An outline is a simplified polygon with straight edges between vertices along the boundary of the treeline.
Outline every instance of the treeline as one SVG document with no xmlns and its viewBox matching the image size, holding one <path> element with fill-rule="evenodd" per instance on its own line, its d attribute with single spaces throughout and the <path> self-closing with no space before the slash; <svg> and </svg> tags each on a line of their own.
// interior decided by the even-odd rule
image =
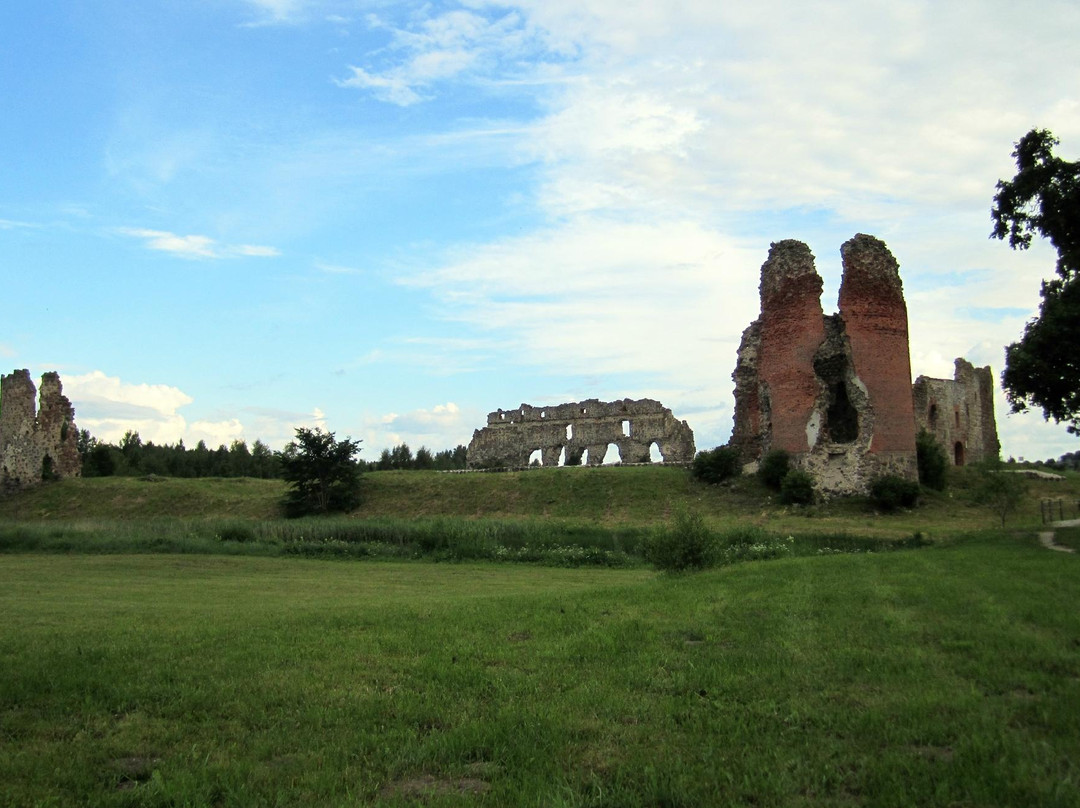
<svg viewBox="0 0 1080 808">
<path fill-rule="evenodd" d="M 384 449 L 378 460 L 369 464 L 368 469 L 373 471 L 392 470 L 450 470 L 465 469 L 467 448 L 460 444 L 453 449 L 444 450 L 433 453 L 422 445 L 414 455 L 407 443 L 402 443 L 392 449 Z"/>
<path fill-rule="evenodd" d="M 202 440 L 193 448 L 186 447 L 182 440 L 174 444 L 156 444 L 151 441 L 144 442 L 136 431 L 128 431 L 117 445 L 97 440 L 86 430 L 79 430 L 79 449 L 82 459 L 82 474 L 87 477 L 151 475 L 188 478 L 209 477 L 227 477 L 282 478 L 280 452 L 276 452 L 259 439 L 249 446 L 244 440 L 235 440 L 227 447 L 223 445 L 211 450 Z M 391 449 L 384 449 L 377 461 L 358 460 L 357 465 L 361 471 L 404 470 L 452 470 L 465 468 L 466 446 L 460 445 L 452 449 L 433 452 L 422 445 L 414 454 L 407 444 L 403 443 Z"/>
<path fill-rule="evenodd" d="M 172 445 L 143 442 L 137 431 L 128 431 L 117 445 L 97 440 L 86 430 L 81 430 L 79 436 L 79 448 L 82 459 L 82 474 L 87 477 L 151 475 L 188 478 L 205 477 L 239 477 L 280 478 L 280 464 L 276 453 L 260 440 L 256 440 L 249 449 L 245 441 L 235 439 L 227 449 L 224 445 L 212 450 L 202 440 L 193 448 L 186 447 L 182 440 Z"/>
</svg>

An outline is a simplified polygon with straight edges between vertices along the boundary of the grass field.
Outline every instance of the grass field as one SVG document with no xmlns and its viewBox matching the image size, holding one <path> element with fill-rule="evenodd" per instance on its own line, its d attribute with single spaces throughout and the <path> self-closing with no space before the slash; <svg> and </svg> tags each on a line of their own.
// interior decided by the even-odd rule
<svg viewBox="0 0 1080 808">
<path fill-rule="evenodd" d="M 41 487 L 0 502 L 0 806 L 490 805 L 495 806 L 992 806 L 1080 806 L 1080 556 L 1046 551 L 1036 544 L 1040 497 L 1076 497 L 1079 479 L 1030 485 L 1028 499 L 1001 532 L 992 513 L 969 503 L 964 476 L 916 510 L 879 516 L 857 499 L 795 510 L 779 507 L 750 479 L 722 489 L 698 486 L 679 468 L 545 470 L 520 474 L 367 474 L 365 504 L 357 514 L 336 520 L 287 522 L 276 517 L 281 483 L 251 480 L 76 480 Z M 620 569 L 461 562 L 450 547 L 527 546 L 550 542 L 614 552 L 663 527 L 678 508 L 701 515 L 712 530 L 797 535 L 801 554 L 676 576 L 654 573 L 639 562 Z M 350 563 L 295 556 L 364 557 L 371 537 L 382 548 L 434 545 L 426 556 L 459 561 Z M 919 531 L 932 545 L 887 553 L 849 552 L 891 546 Z M 1062 530 L 1058 541 L 1075 543 L 1077 531 Z M 834 539 L 846 542 L 839 554 L 824 549 Z"/>
<path fill-rule="evenodd" d="M 0 733 L 0 805 L 198 806 L 415 804 L 444 805 L 972 805 L 1070 806 L 1080 804 L 1080 558 L 1040 550 L 1033 542 L 998 536 L 909 552 L 776 560 L 679 577 L 637 570 L 565 570 L 503 565 L 361 564 L 227 557 L 14 555 L 0 557 Z"/>
</svg>

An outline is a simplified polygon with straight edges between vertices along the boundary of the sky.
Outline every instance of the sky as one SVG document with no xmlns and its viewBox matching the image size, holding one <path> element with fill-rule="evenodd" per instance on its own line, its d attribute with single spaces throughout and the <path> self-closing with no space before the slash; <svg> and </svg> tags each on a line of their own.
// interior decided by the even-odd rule
<svg viewBox="0 0 1080 808">
<path fill-rule="evenodd" d="M 950 378 L 958 355 L 1001 373 L 1005 348 L 1038 311 L 1040 280 L 1053 276 L 1054 252 L 1044 243 L 1020 253 L 989 237 L 995 183 L 1014 176 L 1013 143 L 1034 126 L 1055 132 L 1063 158 L 1080 159 L 1080 5 L 1074 1 L 760 0 L 566 0 L 390 2 L 351 0 L 5 0 L 0 18 L 0 369 L 58 370 L 81 427 L 110 442 L 135 429 L 145 442 L 226 445 L 237 439 L 283 448 L 300 425 L 361 439 L 365 459 L 401 442 L 435 451 L 468 442 L 489 411 L 586 399 L 656 398 L 693 428 L 699 450 L 726 443 L 732 431 L 733 371 L 741 332 L 758 314 L 758 281 L 771 242 L 793 237 L 809 244 L 825 283 L 823 309 L 835 312 L 842 243 L 860 231 L 884 239 L 900 264 L 909 313 L 912 374 Z M 1080 449 L 1077 438 L 1035 412 L 1011 416 L 999 390 L 997 415 L 1004 456 L 1044 459 Z"/>
</svg>

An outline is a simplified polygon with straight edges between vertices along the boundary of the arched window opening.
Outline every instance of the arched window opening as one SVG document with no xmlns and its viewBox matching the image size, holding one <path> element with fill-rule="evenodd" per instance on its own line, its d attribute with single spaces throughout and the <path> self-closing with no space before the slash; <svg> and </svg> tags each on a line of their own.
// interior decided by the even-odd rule
<svg viewBox="0 0 1080 808">
<path fill-rule="evenodd" d="M 960 415 L 958 407 L 954 412 L 955 418 L 955 424 L 956 428 L 960 428 Z"/>
<path fill-rule="evenodd" d="M 563 447 L 560 453 L 557 465 L 561 467 L 566 465 L 567 457 L 567 452 L 566 447 Z"/>
<path fill-rule="evenodd" d="M 964 447 L 961 442 L 957 441 L 954 446 L 954 464 L 957 466 L 963 466 L 965 462 L 964 453 Z"/>
<path fill-rule="evenodd" d="M 528 466 L 543 466 L 542 450 L 538 448 L 533 450 L 530 456 Z"/>
<path fill-rule="evenodd" d="M 621 458 L 616 445 L 614 444 L 608 444 L 602 461 L 602 465 L 612 465 L 620 462 Z"/>
<path fill-rule="evenodd" d="M 931 403 L 928 412 L 928 422 L 931 430 L 936 430 L 937 426 L 937 406 L 935 403 Z"/>
<path fill-rule="evenodd" d="M 657 463 L 663 462 L 663 458 L 658 445 L 656 442 L 652 442 L 649 447 L 649 458 L 650 462 Z"/>
<path fill-rule="evenodd" d="M 573 439 L 573 424 L 567 424 L 566 429 L 566 438 L 568 441 Z"/>
</svg>

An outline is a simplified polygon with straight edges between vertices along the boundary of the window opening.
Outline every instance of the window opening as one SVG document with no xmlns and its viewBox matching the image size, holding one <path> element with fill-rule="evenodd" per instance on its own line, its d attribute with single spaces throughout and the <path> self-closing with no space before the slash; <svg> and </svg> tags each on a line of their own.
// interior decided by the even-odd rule
<svg viewBox="0 0 1080 808">
<path fill-rule="evenodd" d="M 622 428 L 622 432 L 625 437 L 630 437 L 631 432 L 630 421 L 624 419 L 621 423 Z"/>
<path fill-rule="evenodd" d="M 964 454 L 964 445 L 959 441 L 955 443 L 954 450 L 954 460 L 956 466 L 963 466 L 965 461 Z"/>
</svg>

